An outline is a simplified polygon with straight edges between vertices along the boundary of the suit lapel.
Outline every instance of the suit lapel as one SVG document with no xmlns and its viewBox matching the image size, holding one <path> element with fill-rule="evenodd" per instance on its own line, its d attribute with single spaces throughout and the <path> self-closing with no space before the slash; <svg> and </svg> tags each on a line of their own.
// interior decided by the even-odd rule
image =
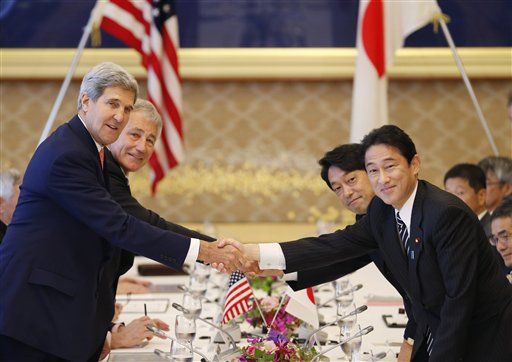
<svg viewBox="0 0 512 362">
<path fill-rule="evenodd" d="M 413 294 L 420 296 L 421 292 L 420 287 L 418 265 L 423 252 L 424 236 L 422 228 L 423 210 L 423 203 L 425 195 L 425 185 L 420 181 L 419 181 L 416 195 L 413 206 L 410 230 L 410 245 L 412 252 L 409 258 L 409 275 Z"/>
<path fill-rule="evenodd" d="M 389 269 L 395 271 L 394 275 L 396 278 L 405 289 L 408 287 L 409 282 L 408 278 L 407 263 L 397 231 L 395 217 L 393 208 L 388 206 L 382 216 L 382 238 L 381 242 L 382 244 L 380 248 L 381 252 L 386 255 L 388 260 L 387 264 Z"/>
<path fill-rule="evenodd" d="M 109 189 L 108 177 L 104 177 L 107 173 L 106 168 L 102 169 L 96 145 L 92 137 L 79 118 L 77 114 L 73 119 L 68 122 L 68 124 L 74 134 L 76 134 L 79 139 L 97 160 L 97 167 L 98 179 L 103 186 Z M 108 152 L 107 150 L 104 152 Z"/>
</svg>

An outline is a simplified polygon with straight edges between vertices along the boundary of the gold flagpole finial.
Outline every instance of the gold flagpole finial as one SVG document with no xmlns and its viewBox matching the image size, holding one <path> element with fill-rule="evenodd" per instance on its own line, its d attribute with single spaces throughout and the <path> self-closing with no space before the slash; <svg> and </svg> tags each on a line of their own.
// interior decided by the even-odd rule
<svg viewBox="0 0 512 362">
<path fill-rule="evenodd" d="M 442 14 L 444 13 L 440 12 L 434 15 L 432 20 L 434 33 L 438 33 L 439 29 L 439 23 L 442 18 L 445 22 L 445 23 L 449 23 L 451 19 L 450 18 L 447 14 Z"/>
<path fill-rule="evenodd" d="M 100 47 L 101 45 L 101 31 L 98 22 L 94 22 L 91 33 L 91 45 L 94 47 Z"/>
</svg>

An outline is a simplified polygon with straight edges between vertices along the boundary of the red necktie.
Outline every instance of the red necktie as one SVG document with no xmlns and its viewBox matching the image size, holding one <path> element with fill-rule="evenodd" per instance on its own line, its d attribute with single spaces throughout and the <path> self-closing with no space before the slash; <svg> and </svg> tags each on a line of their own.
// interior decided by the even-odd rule
<svg viewBox="0 0 512 362">
<path fill-rule="evenodd" d="M 99 152 L 100 163 L 103 170 L 104 168 L 104 148 L 102 147 Z"/>
</svg>

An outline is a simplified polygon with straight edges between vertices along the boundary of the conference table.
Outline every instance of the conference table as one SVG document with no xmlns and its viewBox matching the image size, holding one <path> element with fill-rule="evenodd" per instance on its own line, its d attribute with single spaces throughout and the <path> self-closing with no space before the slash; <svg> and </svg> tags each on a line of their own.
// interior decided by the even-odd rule
<svg viewBox="0 0 512 362">
<path fill-rule="evenodd" d="M 354 303 L 356 307 L 367 305 L 368 309 L 357 316 L 357 323 L 362 329 L 372 325 L 373 331 L 363 337 L 358 360 L 371 361 L 373 356 L 380 355 L 382 361 L 395 361 L 403 339 L 404 327 L 387 327 L 383 316 L 387 316 L 388 324 L 394 321 L 401 326 L 406 319 L 402 309 L 404 305 L 400 296 L 381 274 L 372 262 L 349 276 L 350 285 L 362 284 L 362 288 L 354 292 Z M 127 323 L 144 315 L 144 303 L 149 317 L 159 319 L 170 325 L 170 331 L 165 333 L 174 338 L 174 326 L 176 315 L 182 314 L 172 307 L 172 303 L 182 303 L 183 291 L 176 290 L 172 292 L 130 295 L 118 295 L 117 300 L 125 306 L 117 321 Z M 133 348 L 115 349 L 111 353 L 107 361 L 165 361 L 163 357 L 156 355 L 155 350 L 170 352 L 170 340 L 154 337 L 146 344 Z M 138 265 L 156 263 L 144 257 L 136 257 L 133 267 L 124 275 L 151 281 L 154 286 L 188 285 L 189 276 L 159 276 L 143 277 L 138 274 Z M 193 346 L 204 353 L 211 353 L 215 345 L 213 341 L 216 332 L 214 328 L 197 320 L 197 331 Z M 330 282 L 314 288 L 317 306 L 322 304 L 334 296 L 334 289 Z M 328 343 L 319 347 L 324 351 L 341 339 L 339 326 L 330 326 L 324 329 L 328 335 Z M 332 302 L 325 307 L 319 308 L 320 319 L 328 323 L 336 319 L 336 304 Z M 222 309 L 217 303 L 204 301 L 201 317 L 210 320 Z M 332 361 L 348 361 L 341 348 L 337 347 L 325 355 Z M 241 331 L 253 334 L 261 334 L 261 329 L 256 330 L 245 321 L 239 324 Z M 209 284 L 206 295 L 206 300 L 212 300 L 218 297 L 218 288 Z M 262 296 L 262 290 L 255 290 L 256 297 Z M 246 341 L 243 337 L 238 346 L 243 346 Z M 195 353 L 194 360 L 200 361 L 201 357 Z M 284 284 L 279 291 L 284 294 L 285 288 Z"/>
</svg>

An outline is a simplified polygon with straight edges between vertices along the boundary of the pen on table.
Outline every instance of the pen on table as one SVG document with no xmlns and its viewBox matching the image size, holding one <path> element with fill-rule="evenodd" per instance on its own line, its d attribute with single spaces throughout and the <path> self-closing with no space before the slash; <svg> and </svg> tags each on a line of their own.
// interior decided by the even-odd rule
<svg viewBox="0 0 512 362">
<path fill-rule="evenodd" d="M 147 315 L 147 307 L 145 302 L 144 304 L 144 313 L 146 317 Z"/>
</svg>

